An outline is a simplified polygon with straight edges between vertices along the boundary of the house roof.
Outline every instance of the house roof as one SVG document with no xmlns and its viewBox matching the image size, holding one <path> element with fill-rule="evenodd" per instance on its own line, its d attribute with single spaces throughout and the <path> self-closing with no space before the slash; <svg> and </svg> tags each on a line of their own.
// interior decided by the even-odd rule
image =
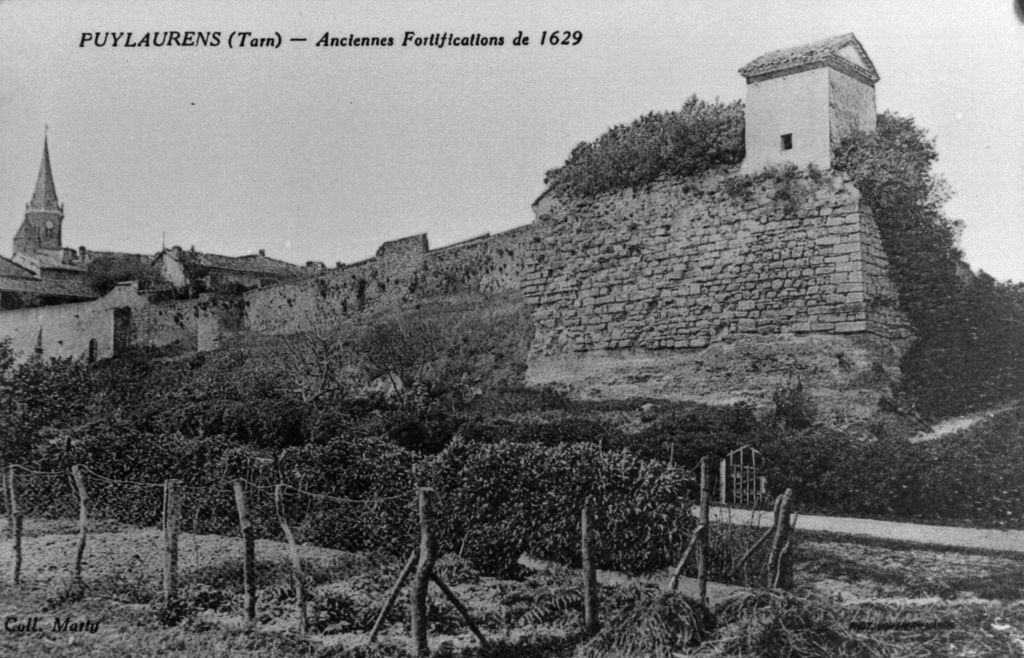
<svg viewBox="0 0 1024 658">
<path fill-rule="evenodd" d="M 21 278 L 34 279 L 35 277 L 32 271 L 7 258 L 0 256 L 0 277 L 9 278 Z"/>
<path fill-rule="evenodd" d="M 209 268 L 218 270 L 281 277 L 291 277 L 303 275 L 308 271 L 304 267 L 276 259 L 267 257 L 262 254 L 251 254 L 236 257 L 202 252 L 195 252 L 199 259 L 200 264 Z M 161 257 L 165 254 L 177 259 L 179 255 L 189 253 L 178 248 L 169 249 L 156 257 Z"/>
<path fill-rule="evenodd" d="M 0 291 L 79 300 L 86 299 L 93 299 L 98 296 L 93 288 L 83 279 L 73 278 L 67 279 L 37 278 L 31 271 L 4 257 L 0 256 Z"/>
<path fill-rule="evenodd" d="M 863 47 L 852 32 L 799 46 L 770 52 L 760 56 L 739 69 L 740 74 L 747 78 L 748 83 L 773 77 L 798 69 L 803 70 L 829 65 L 861 78 L 871 85 L 881 79 Z"/>
<path fill-rule="evenodd" d="M 20 293 L 28 293 L 46 297 L 54 297 L 78 300 L 96 299 L 98 295 L 94 289 L 85 281 L 76 279 L 27 279 L 4 277 L 0 277 L 0 291 Z"/>
<path fill-rule="evenodd" d="M 40 269 L 57 270 L 62 270 L 83 273 L 86 271 L 84 267 L 67 262 L 65 262 L 63 251 L 41 250 L 26 257 L 32 259 Z"/>
<path fill-rule="evenodd" d="M 260 254 L 253 254 L 237 257 L 233 257 L 214 254 L 202 253 L 201 262 L 211 268 L 230 271 L 279 276 L 295 276 L 303 273 L 304 269 L 300 266 L 264 256 Z"/>
</svg>

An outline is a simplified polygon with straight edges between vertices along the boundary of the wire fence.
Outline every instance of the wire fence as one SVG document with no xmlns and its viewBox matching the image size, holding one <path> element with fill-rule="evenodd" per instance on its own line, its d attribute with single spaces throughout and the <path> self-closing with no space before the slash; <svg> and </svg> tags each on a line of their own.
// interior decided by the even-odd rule
<svg viewBox="0 0 1024 658">
<path fill-rule="evenodd" d="M 359 498 L 316 491 L 304 482 L 280 482 L 277 469 L 259 465 L 246 469 L 244 476 L 187 484 L 174 480 L 159 482 L 117 477 L 78 465 L 69 470 L 37 470 L 16 463 L 3 469 L 3 503 L 13 547 L 13 580 L 18 583 L 24 573 L 30 581 L 53 580 L 53 573 L 43 573 L 42 562 L 68 564 L 69 581 L 91 594 L 136 604 L 163 600 L 167 610 L 175 600 L 204 598 L 207 608 L 230 610 L 243 606 L 249 623 L 257 620 L 256 581 L 262 589 L 258 608 L 295 603 L 286 613 L 302 631 L 309 629 L 305 598 L 319 572 L 316 563 L 338 558 L 335 548 L 355 554 L 386 547 L 399 556 L 418 546 L 417 536 L 422 530 L 421 508 L 412 492 Z M 711 551 L 718 537 L 711 535 L 706 513 L 714 488 L 714 470 L 706 462 L 700 471 L 701 523 L 675 571 L 674 583 L 683 575 L 691 549 L 696 549 L 698 575 L 703 599 L 710 569 L 772 573 L 776 583 L 790 578 L 784 558 L 774 554 L 789 550 L 789 543 L 766 543 L 767 534 L 740 560 L 716 566 Z M 22 518 L 61 519 L 66 540 L 47 539 L 47 547 L 24 551 L 22 541 L 52 530 L 24 531 Z M 111 532 L 110 522 L 131 522 L 133 532 Z M 753 551 L 773 553 L 768 560 L 750 558 Z M 370 489 L 359 482 L 348 490 Z M 78 526 L 66 521 L 78 515 Z M 737 543 L 731 535 L 720 540 Z"/>
<path fill-rule="evenodd" d="M 394 546 L 404 551 L 416 533 L 414 492 L 366 498 L 353 498 L 311 491 L 300 485 L 272 481 L 270 472 L 255 472 L 246 477 L 226 479 L 209 484 L 180 484 L 180 526 L 184 536 L 181 555 L 185 570 L 217 569 L 219 563 L 237 559 L 237 547 L 225 549 L 225 538 L 239 533 L 239 519 L 234 488 L 239 483 L 247 503 L 247 517 L 255 541 L 280 542 L 286 541 L 274 491 L 279 488 L 283 518 L 298 545 L 356 552 Z M 166 522 L 166 483 L 113 477 L 84 466 L 78 466 L 86 494 L 88 522 L 94 538 L 86 544 L 85 563 L 90 566 L 112 556 L 103 533 L 111 521 L 128 523 L 141 531 L 131 535 L 133 546 L 118 552 L 132 556 L 124 567 L 122 580 L 141 579 L 143 573 L 155 569 L 144 564 L 147 556 L 159 555 Z M 43 471 L 16 464 L 3 468 L 3 507 L 9 536 L 14 534 L 14 517 L 48 520 L 75 518 L 79 514 L 80 497 L 70 470 Z M 47 525 L 47 532 L 71 535 L 81 530 L 69 522 Z M 28 527 L 20 536 L 31 540 L 37 530 Z M 31 571 L 23 567 L 20 571 L 31 575 Z"/>
</svg>

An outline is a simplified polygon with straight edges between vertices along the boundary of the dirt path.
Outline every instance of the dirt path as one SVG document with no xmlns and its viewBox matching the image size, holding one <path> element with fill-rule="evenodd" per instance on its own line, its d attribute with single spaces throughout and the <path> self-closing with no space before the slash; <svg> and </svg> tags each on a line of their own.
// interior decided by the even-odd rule
<svg viewBox="0 0 1024 658">
<path fill-rule="evenodd" d="M 844 517 L 837 517 L 800 514 L 796 523 L 799 529 L 893 540 L 923 544 L 1019 553 L 1024 553 L 1024 530 L 1010 530 L 981 529 L 896 522 Z M 773 524 L 772 512 L 734 509 L 723 507 L 711 507 L 711 517 L 713 521 L 741 524 L 754 524 L 759 527 L 769 527 Z"/>
<path fill-rule="evenodd" d="M 997 414 L 1013 409 L 1021 405 L 1021 401 L 1012 403 L 973 414 L 946 419 L 935 424 L 930 431 L 917 434 L 908 440 L 912 443 L 931 441 L 968 428 L 984 420 L 991 418 Z"/>
</svg>

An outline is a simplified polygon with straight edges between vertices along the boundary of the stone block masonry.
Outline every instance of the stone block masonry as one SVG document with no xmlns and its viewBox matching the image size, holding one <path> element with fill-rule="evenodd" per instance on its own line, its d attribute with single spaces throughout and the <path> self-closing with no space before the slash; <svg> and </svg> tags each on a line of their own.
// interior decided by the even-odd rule
<svg viewBox="0 0 1024 658">
<path fill-rule="evenodd" d="M 852 183 L 840 174 L 787 171 L 742 177 L 734 169 L 687 180 L 661 180 L 641 190 L 624 190 L 580 200 L 544 196 L 534 205 L 537 221 L 514 230 L 430 251 L 424 235 L 386 243 L 375 257 L 302 280 L 251 291 L 245 295 L 245 326 L 260 333 L 290 333 L 379 310 L 408 308 L 424 298 L 452 296 L 467 290 L 495 293 L 517 290 L 530 309 L 534 327 L 526 374 L 528 383 L 564 385 L 585 395 L 666 397 L 720 403 L 744 400 L 770 405 L 771 392 L 799 377 L 827 409 L 858 417 L 870 416 L 891 383 L 899 378 L 898 362 L 909 336 L 874 219 Z"/>
<path fill-rule="evenodd" d="M 279 284 L 248 292 L 245 296 L 245 320 L 247 328 L 260 333 L 285 334 L 325 325 L 369 311 L 391 308 L 401 308 L 420 299 L 472 291 L 494 293 L 518 289 L 525 263 L 527 242 L 536 227 L 532 224 L 498 234 L 483 236 L 430 251 L 425 235 L 420 235 L 385 243 L 374 258 L 340 267 L 303 280 Z"/>
<path fill-rule="evenodd" d="M 720 172 L 697 180 L 663 180 L 642 191 L 625 190 L 582 201 L 549 199 L 538 207 L 539 228 L 528 244 L 527 267 L 520 282 L 525 299 L 532 306 L 536 330 L 530 359 L 572 353 L 615 350 L 694 350 L 743 335 L 872 333 L 893 340 L 906 337 L 907 323 L 897 308 L 897 295 L 887 273 L 887 264 L 870 210 L 862 205 L 859 192 L 846 178 L 831 174 L 814 175 L 790 171 L 743 178 Z"/>
<path fill-rule="evenodd" d="M 121 283 L 102 298 L 86 302 L 0 311 L 0 340 L 9 339 L 17 361 L 24 361 L 39 351 L 44 358 L 79 358 L 97 360 L 109 358 L 130 347 L 155 347 L 184 352 L 212 350 L 218 346 L 221 337 L 238 331 L 241 321 L 240 306 L 232 300 L 217 300 L 211 295 L 205 295 L 198 299 L 153 301 L 133 283 Z"/>
</svg>

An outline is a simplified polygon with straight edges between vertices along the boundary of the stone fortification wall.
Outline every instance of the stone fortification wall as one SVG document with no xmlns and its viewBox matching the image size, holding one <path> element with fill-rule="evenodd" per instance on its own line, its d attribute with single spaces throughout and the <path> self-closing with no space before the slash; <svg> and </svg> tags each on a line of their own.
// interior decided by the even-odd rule
<svg viewBox="0 0 1024 658">
<path fill-rule="evenodd" d="M 195 299 L 175 301 L 142 305 L 134 311 L 132 319 L 133 343 L 156 347 L 179 347 L 184 350 L 197 350 L 197 312 Z"/>
<path fill-rule="evenodd" d="M 222 337 L 238 330 L 241 324 L 240 306 L 233 300 L 219 301 L 209 296 L 190 300 L 152 301 L 132 283 L 120 284 L 103 297 L 89 302 L 35 307 L 0 312 L 0 341 L 8 337 L 19 361 L 28 358 L 41 346 L 43 357 L 58 357 L 106 359 L 114 356 L 117 349 L 134 346 L 165 347 L 187 351 L 215 349 Z"/>
<path fill-rule="evenodd" d="M 188 351 L 209 351 L 217 348 L 223 338 L 241 329 L 241 306 L 235 298 L 204 294 L 197 299 L 162 301 L 143 305 L 133 311 L 132 322 L 132 345 L 173 348 Z"/>
<path fill-rule="evenodd" d="M 545 194 L 534 207 L 538 221 L 518 229 L 430 251 L 424 235 L 385 244 L 374 258 L 299 281 L 248 292 L 245 298 L 245 324 L 251 331 L 285 334 L 376 309 L 402 308 L 424 298 L 470 290 L 489 292 L 518 290 L 531 309 L 534 328 L 526 375 L 528 383 L 561 385 L 585 396 L 651 396 L 721 403 L 743 400 L 768 405 L 771 392 L 799 379 L 838 422 L 870 417 L 899 374 L 898 364 L 908 333 L 873 216 L 848 178 L 832 173 L 781 171 L 742 177 L 731 169 L 689 180 L 661 180 L 642 190 L 624 190 L 584 200 L 566 200 Z"/>
<path fill-rule="evenodd" d="M 146 296 L 139 294 L 136 284 L 120 284 L 102 298 L 87 302 L 46 306 L 0 311 L 0 340 L 9 339 L 17 360 L 28 359 L 41 347 L 43 357 L 86 358 L 91 354 L 96 359 L 110 358 L 114 353 L 114 309 L 130 309 L 131 314 L 149 304 Z"/>
<path fill-rule="evenodd" d="M 642 191 L 626 190 L 579 202 L 547 199 L 538 209 L 540 229 L 528 244 L 528 267 L 522 278 L 522 292 L 533 310 L 536 331 L 531 357 L 606 350 L 695 350 L 742 335 L 874 333 L 888 338 L 901 336 L 906 323 L 896 309 L 897 300 L 870 210 L 862 206 L 859 191 L 845 178 L 830 173 L 815 177 L 790 171 L 756 177 L 736 177 L 718 173 L 696 180 L 666 180 Z"/>
<path fill-rule="evenodd" d="M 487 235 L 430 251 L 425 234 L 385 243 L 374 258 L 330 270 L 313 277 L 250 291 L 245 296 L 245 327 L 258 332 L 276 334 L 307 330 L 322 323 L 328 323 L 380 308 L 397 308 L 421 298 L 472 290 L 490 293 L 517 289 L 525 265 L 526 245 L 535 225 L 530 225 L 493 235 Z"/>
</svg>

